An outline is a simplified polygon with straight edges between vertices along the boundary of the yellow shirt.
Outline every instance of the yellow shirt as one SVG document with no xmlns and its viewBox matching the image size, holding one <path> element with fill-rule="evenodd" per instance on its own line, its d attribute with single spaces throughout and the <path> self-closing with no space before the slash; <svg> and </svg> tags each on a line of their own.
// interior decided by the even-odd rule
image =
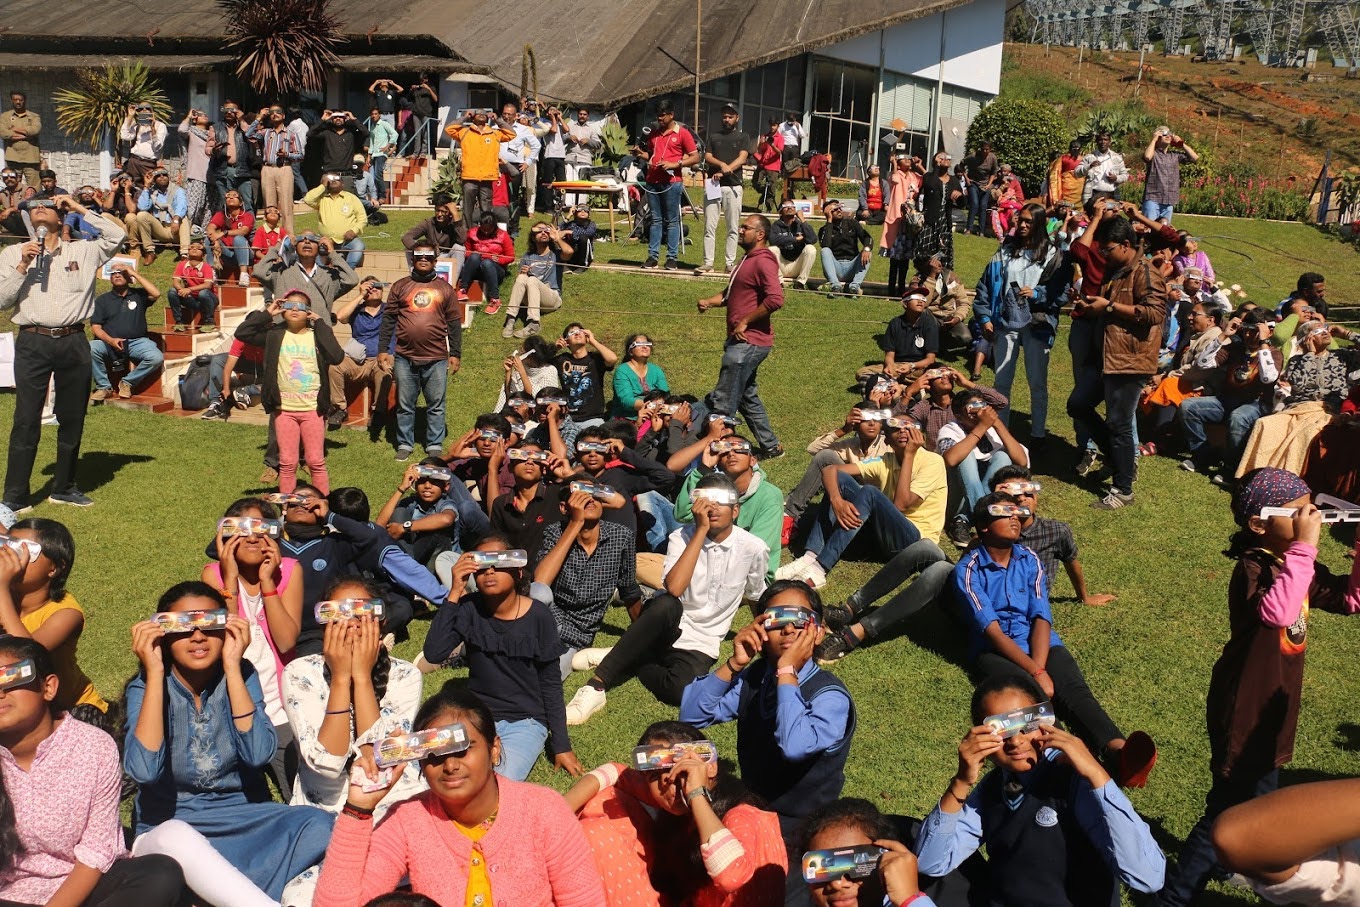
<svg viewBox="0 0 1360 907">
<path fill-rule="evenodd" d="M 77 705 L 91 705 L 106 713 L 109 704 L 97 693 L 91 680 L 83 673 L 77 662 L 76 653 L 80 632 L 76 632 L 50 653 L 59 679 L 59 689 L 53 706 L 60 711 L 67 711 Z M 59 602 L 50 602 L 35 610 L 20 616 L 21 623 L 30 634 L 34 633 L 49 619 L 61 610 L 74 610 L 84 617 L 84 612 L 73 595 L 68 592 Z"/>
<path fill-rule="evenodd" d="M 318 186 L 309 191 L 304 198 L 305 202 L 317 210 L 320 231 L 338 244 L 344 242 L 346 231 L 353 231 L 356 236 L 361 235 L 367 224 L 367 215 L 360 199 L 355 195 L 347 191 L 342 191 L 334 195 L 327 193 L 324 186 Z"/>
<path fill-rule="evenodd" d="M 321 379 L 316 357 L 315 333 L 309 329 L 299 332 L 285 331 L 280 348 L 278 364 L 278 384 L 281 409 L 288 412 L 316 412 Z"/>
<path fill-rule="evenodd" d="M 490 829 L 484 824 L 470 827 L 451 820 L 460 834 L 474 842 L 469 868 L 464 907 L 492 907 L 492 890 L 484 856 L 481 849 L 475 845 Z"/>
<path fill-rule="evenodd" d="M 943 456 L 922 448 L 914 454 L 910 490 L 922 499 L 917 506 L 904 514 L 919 530 L 922 538 L 937 541 L 944 529 L 947 503 L 947 471 Z M 899 473 L 899 464 L 895 453 L 888 451 L 881 456 L 861 460 L 858 465 L 860 476 L 864 483 L 873 485 L 890 498 L 895 494 Z"/>
</svg>

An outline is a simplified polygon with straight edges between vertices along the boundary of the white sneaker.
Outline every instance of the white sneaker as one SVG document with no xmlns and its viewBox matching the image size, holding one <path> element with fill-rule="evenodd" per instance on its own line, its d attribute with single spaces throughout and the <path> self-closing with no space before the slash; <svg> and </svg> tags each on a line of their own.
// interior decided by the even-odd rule
<svg viewBox="0 0 1360 907">
<path fill-rule="evenodd" d="M 587 648 L 579 650 L 572 656 L 571 667 L 573 671 L 581 671 L 590 670 L 598 666 L 611 651 L 612 647 L 605 648 Z"/>
<path fill-rule="evenodd" d="M 587 684 L 578 689 L 566 707 L 566 721 L 569 726 L 577 726 L 583 724 L 594 714 L 604 708 L 607 698 L 606 693 Z"/>
<path fill-rule="evenodd" d="M 247 288 L 250 286 L 250 273 L 248 270 L 242 269 L 238 276 L 238 287 Z"/>
<path fill-rule="evenodd" d="M 814 589 L 820 589 L 826 586 L 826 574 L 822 567 L 817 563 L 815 554 L 808 552 L 797 559 L 779 568 L 776 572 L 776 580 L 791 580 L 805 582 Z"/>
</svg>

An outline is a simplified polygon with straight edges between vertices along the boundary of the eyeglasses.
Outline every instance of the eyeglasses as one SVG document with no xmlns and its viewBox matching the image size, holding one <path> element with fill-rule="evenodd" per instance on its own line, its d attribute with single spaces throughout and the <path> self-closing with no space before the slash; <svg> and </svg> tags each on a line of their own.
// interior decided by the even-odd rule
<svg viewBox="0 0 1360 907">
<path fill-rule="evenodd" d="M 1114 243 L 1101 246 L 1100 251 L 1103 256 L 1107 256 L 1114 250 L 1121 246 L 1127 245 L 1128 244 L 1120 242 L 1122 243 Z"/>
<path fill-rule="evenodd" d="M 287 311 L 308 311 L 310 307 L 307 303 L 294 300 L 287 300 L 282 303 L 282 310 Z"/>
</svg>

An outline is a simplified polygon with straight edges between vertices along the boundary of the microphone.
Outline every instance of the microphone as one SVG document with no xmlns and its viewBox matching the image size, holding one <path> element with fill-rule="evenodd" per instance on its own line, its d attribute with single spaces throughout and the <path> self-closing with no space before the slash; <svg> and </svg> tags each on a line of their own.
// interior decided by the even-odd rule
<svg viewBox="0 0 1360 907">
<path fill-rule="evenodd" d="M 46 275 L 47 253 L 45 245 L 45 240 L 48 234 L 48 229 L 44 226 L 38 226 L 35 231 L 36 240 L 39 245 L 39 252 L 36 260 L 38 273 L 42 276 Z"/>
</svg>

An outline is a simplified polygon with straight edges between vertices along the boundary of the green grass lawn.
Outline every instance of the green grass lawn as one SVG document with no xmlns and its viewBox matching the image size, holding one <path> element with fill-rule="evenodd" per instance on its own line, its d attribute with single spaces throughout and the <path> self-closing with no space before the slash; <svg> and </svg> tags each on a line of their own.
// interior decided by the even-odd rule
<svg viewBox="0 0 1360 907">
<path fill-rule="evenodd" d="M 1198 816 L 1209 779 L 1203 712 L 1209 671 L 1227 635 L 1226 586 L 1232 564 L 1219 553 L 1232 529 L 1227 495 L 1166 459 L 1144 461 L 1134 507 L 1107 515 L 1088 509 L 1095 488 L 1072 481 L 1071 427 L 1062 410 L 1072 383 L 1065 343 L 1060 337 L 1051 370 L 1053 444 L 1037 469 L 1043 476 L 1042 510 L 1073 523 L 1091 590 L 1119 594 L 1113 606 L 1096 609 L 1074 604 L 1065 576 L 1055 582 L 1055 623 L 1109 712 L 1124 730 L 1147 729 L 1158 742 L 1162 757 L 1147 789 L 1133 793 L 1134 803 L 1173 851 Z M 42 504 L 35 513 L 65 521 L 76 535 L 78 555 L 69 587 L 89 612 L 79 660 L 106 696 L 115 697 L 135 667 L 127 631 L 172 583 L 198 576 L 215 521 L 231 499 L 264 490 L 257 483 L 264 440 L 263 428 L 148 415 L 101 407 L 91 410 L 86 426 L 81 485 L 99 503 L 85 511 Z M 888 811 L 921 815 L 929 810 L 956 766 L 956 743 L 966 729 L 970 684 L 960 664 L 962 636 L 946 615 L 928 609 L 899 635 L 856 653 L 838 669 L 855 697 L 860 718 L 845 793 L 869 798 Z M 807 464 L 806 441 L 838 424 L 855 399 L 849 390 L 855 368 L 879 356 L 874 337 L 900 307 L 884 298 L 832 301 L 812 292 L 793 292 L 776 320 L 776 350 L 761 372 L 762 395 L 790 455 L 767 469 L 780 488 L 791 489 Z M 549 332 L 576 318 L 617 349 L 626 334 L 642 329 L 657 340 L 656 357 L 675 389 L 704 394 L 714 383 L 725 332 L 721 313 L 698 316 L 693 302 L 718 285 L 633 273 L 594 272 L 569 278 L 564 311 L 548 319 Z M 1334 306 L 1360 296 L 1357 252 L 1306 227 L 1186 217 L 1176 219 L 1199 233 L 1224 280 L 1243 285 L 1259 303 L 1283 298 L 1303 269 L 1326 273 Z M 1349 685 L 1360 624 L 1316 613 L 1296 755 L 1288 780 L 1360 774 L 1360 725 L 1353 716 Z M 457 435 L 494 402 L 509 341 L 499 338 L 499 318 L 479 318 L 465 338 L 463 368 L 453 381 L 449 399 L 450 434 Z M 647 723 L 674 715 L 632 681 L 610 695 L 608 707 L 572 736 L 577 754 L 588 766 L 623 757 Z M 379 507 L 401 474 L 388 445 L 370 443 L 362 431 L 331 433 L 328 460 L 333 485 L 359 484 Z M 989 240 L 957 236 L 958 272 L 973 281 L 994 247 Z M 869 577 L 875 565 L 845 562 L 832 572 L 826 598 L 838 601 Z M 393 248 L 415 213 L 392 212 L 392 222 L 369 239 L 371 248 Z M 646 252 L 635 243 L 599 245 L 600 260 L 639 262 Z M 39 453 L 34 489 L 50 479 L 55 432 L 47 430 Z M 622 609 L 612 609 L 598 643 L 607 646 L 627 624 Z M 428 625 L 418 622 L 396 654 L 414 658 Z M 1322 558 L 1335 569 L 1347 570 L 1341 543 L 1328 542 Z M 532 779 L 563 789 L 568 780 L 539 766 Z M 732 754 L 736 736 L 730 726 L 713 731 L 720 748 Z M 165 255 L 149 272 L 164 285 L 173 264 Z M 12 419 L 13 394 L 0 395 L 0 425 Z M 1028 412 L 1023 381 L 1015 392 L 1017 410 Z M 875 257 L 871 280 L 885 279 L 885 263 Z M 687 247 L 683 261 L 698 263 L 698 249 Z M 447 677 L 427 678 L 429 692 Z M 570 678 L 567 695 L 585 678 Z"/>
</svg>

